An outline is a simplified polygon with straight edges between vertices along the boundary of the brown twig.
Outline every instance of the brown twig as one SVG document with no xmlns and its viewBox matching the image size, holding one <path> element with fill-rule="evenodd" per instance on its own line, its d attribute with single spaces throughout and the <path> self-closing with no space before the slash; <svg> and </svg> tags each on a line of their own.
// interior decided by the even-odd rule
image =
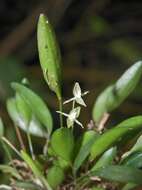
<svg viewBox="0 0 142 190">
<path fill-rule="evenodd" d="M 110 114 L 108 113 L 104 113 L 104 114 L 100 122 L 98 127 L 98 131 L 101 132 L 103 131 L 108 120 L 110 116 Z"/>
<path fill-rule="evenodd" d="M 19 129 L 16 125 L 15 128 L 16 134 L 20 144 L 20 146 L 22 150 L 26 150 L 22 137 Z"/>
</svg>

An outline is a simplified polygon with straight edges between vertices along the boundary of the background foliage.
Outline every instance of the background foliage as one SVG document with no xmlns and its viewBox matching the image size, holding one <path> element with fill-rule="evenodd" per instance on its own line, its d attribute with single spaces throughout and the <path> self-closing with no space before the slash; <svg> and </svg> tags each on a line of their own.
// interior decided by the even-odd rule
<svg viewBox="0 0 142 190">
<path fill-rule="evenodd" d="M 5 109 L 5 101 L 12 93 L 9 85 L 11 81 L 20 81 L 25 76 L 29 78 L 31 86 L 37 89 L 42 95 L 48 103 L 49 107 L 57 110 L 58 106 L 42 78 L 42 74 L 39 65 L 39 60 L 37 50 L 36 29 L 38 16 L 42 11 L 46 14 L 54 26 L 61 49 L 63 60 L 64 73 L 63 74 L 64 98 L 71 97 L 71 88 L 76 80 L 81 83 L 82 88 L 90 91 L 89 95 L 85 97 L 88 108 L 83 110 L 81 121 L 87 125 L 91 118 L 92 109 L 95 97 L 109 84 L 116 80 L 124 70 L 130 66 L 134 62 L 141 59 L 141 44 L 142 34 L 141 21 L 142 19 L 141 14 L 142 2 L 138 1 L 126 1 L 118 0 L 114 1 L 110 0 L 87 0 L 54 0 L 42 1 L 34 0 L 18 0 L 20 1 L 0 0 L 0 22 L 1 24 L 0 39 L 0 114 L 5 120 L 8 127 L 7 133 L 14 142 L 15 136 L 11 135 L 12 131 L 11 122 Z M 129 98 L 117 111 L 113 113 L 114 118 L 113 123 L 115 123 L 123 118 L 141 113 L 142 109 L 141 107 L 142 97 L 141 85 L 140 83 L 135 92 Z M 57 114 L 54 114 L 54 118 L 56 118 Z M 66 110 L 68 111 L 68 106 L 66 106 Z"/>
</svg>

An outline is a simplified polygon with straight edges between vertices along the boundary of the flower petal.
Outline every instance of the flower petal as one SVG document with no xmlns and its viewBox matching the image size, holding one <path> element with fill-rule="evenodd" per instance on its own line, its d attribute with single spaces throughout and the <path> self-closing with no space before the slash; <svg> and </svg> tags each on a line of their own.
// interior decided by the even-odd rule
<svg viewBox="0 0 142 190">
<path fill-rule="evenodd" d="M 74 97 L 69 99 L 62 103 L 65 104 L 66 104 L 70 102 L 75 100 L 77 98 Z"/>
<path fill-rule="evenodd" d="M 81 105 L 86 107 L 86 105 L 83 99 L 81 98 L 76 98 L 76 102 Z"/>
<path fill-rule="evenodd" d="M 70 111 L 69 116 L 74 115 L 75 115 L 74 120 L 79 117 L 81 108 L 80 106 L 79 106 L 75 108 Z"/>
<path fill-rule="evenodd" d="M 76 82 L 73 89 L 73 94 L 77 99 L 77 97 L 81 97 L 81 90 L 80 86 L 78 82 Z"/>
<path fill-rule="evenodd" d="M 77 120 L 74 121 L 83 128 L 84 128 L 82 124 L 82 123 Z"/>
</svg>

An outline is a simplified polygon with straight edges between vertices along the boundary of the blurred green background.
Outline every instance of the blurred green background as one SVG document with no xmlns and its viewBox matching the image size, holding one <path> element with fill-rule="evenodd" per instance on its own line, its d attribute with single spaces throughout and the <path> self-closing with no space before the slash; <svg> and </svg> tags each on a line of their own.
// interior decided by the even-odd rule
<svg viewBox="0 0 142 190">
<path fill-rule="evenodd" d="M 64 99 L 72 98 L 72 87 L 76 81 L 80 83 L 82 89 L 91 91 L 85 98 L 86 103 L 88 107 L 83 109 L 81 119 L 85 126 L 91 119 L 92 108 L 96 97 L 105 87 L 114 81 L 131 65 L 142 58 L 142 23 L 142 1 L 135 0 L 131 1 L 125 0 L 47 0 L 0 0 L 0 22 L 1 26 L 0 33 L 0 116 L 5 120 L 5 125 L 9 127 L 8 134 L 12 129 L 12 123 L 9 118 L 5 106 L 6 98 L 12 95 L 12 91 L 10 85 L 10 81 L 20 81 L 24 77 L 28 78 L 33 89 L 44 98 L 56 117 L 54 110 L 58 110 L 58 105 L 56 101 L 56 97 L 50 91 L 44 81 L 40 67 L 37 49 L 37 41 L 36 36 L 37 20 L 40 13 L 45 13 L 53 25 L 57 34 L 57 38 L 61 48 L 63 65 L 63 91 Z M 140 83 L 135 91 L 123 105 L 112 115 L 115 122 L 132 115 L 142 114 L 142 84 Z M 69 111 L 69 106 L 65 105 L 65 111 Z M 55 123 L 58 128 L 58 122 Z"/>
</svg>

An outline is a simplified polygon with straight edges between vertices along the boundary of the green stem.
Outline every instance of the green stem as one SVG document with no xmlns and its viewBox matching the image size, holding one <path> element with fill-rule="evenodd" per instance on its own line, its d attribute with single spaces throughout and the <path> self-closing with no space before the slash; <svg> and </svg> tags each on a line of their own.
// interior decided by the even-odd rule
<svg viewBox="0 0 142 190">
<path fill-rule="evenodd" d="M 76 175 L 76 173 L 73 169 L 73 173 L 74 183 L 74 190 L 76 190 L 76 184 L 77 186 L 76 178 L 77 180 Z"/>
<path fill-rule="evenodd" d="M 46 140 L 46 142 L 43 149 L 43 153 L 46 157 L 48 150 L 49 140 L 49 136 Z"/>
<path fill-rule="evenodd" d="M 75 100 L 73 100 L 72 109 L 76 108 L 75 107 Z"/>
<path fill-rule="evenodd" d="M 15 152 L 21 159 L 21 154 L 20 153 L 9 140 L 4 137 L 2 137 L 2 140 Z"/>
<path fill-rule="evenodd" d="M 47 190 L 52 190 L 52 189 L 47 180 L 37 166 L 27 153 L 23 151 L 21 151 L 21 154 L 23 159 L 28 165 L 31 169 L 33 173 L 44 185 L 46 189 Z"/>
<path fill-rule="evenodd" d="M 21 149 L 26 150 L 22 137 L 19 129 L 16 125 L 14 125 L 17 137 L 19 141 Z"/>
<path fill-rule="evenodd" d="M 9 150 L 8 149 L 8 148 L 4 142 L 2 141 L 1 141 L 3 148 L 6 153 L 9 160 L 10 161 L 12 161 L 12 157 Z"/>
<path fill-rule="evenodd" d="M 61 113 L 62 112 L 63 111 L 62 100 L 60 97 L 59 102 L 59 109 Z M 63 127 L 63 118 L 62 114 L 60 113 L 60 127 Z"/>
<path fill-rule="evenodd" d="M 34 154 L 32 142 L 31 137 L 29 133 L 29 132 L 28 130 L 27 135 L 29 146 L 30 152 L 33 160 L 35 160 L 35 155 Z"/>
<path fill-rule="evenodd" d="M 75 100 L 73 100 L 72 109 L 72 111 L 75 107 Z M 72 129 L 72 133 L 73 133 L 74 125 L 73 123 Z"/>
</svg>

